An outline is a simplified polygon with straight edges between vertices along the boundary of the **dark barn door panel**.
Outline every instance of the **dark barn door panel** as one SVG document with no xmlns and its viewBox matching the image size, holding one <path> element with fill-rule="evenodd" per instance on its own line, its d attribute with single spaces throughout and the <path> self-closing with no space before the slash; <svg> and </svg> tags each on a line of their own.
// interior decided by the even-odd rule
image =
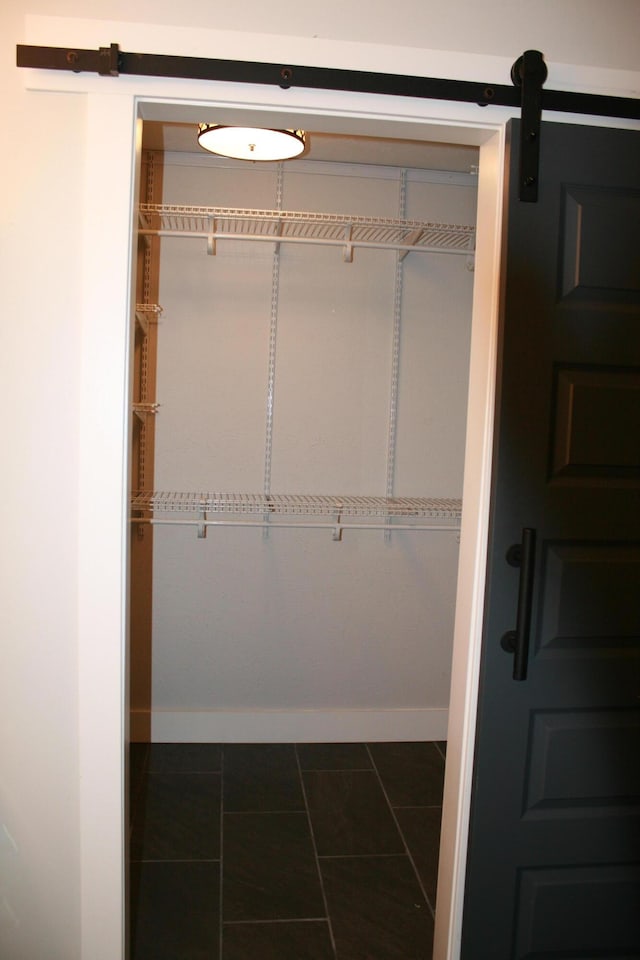
<svg viewBox="0 0 640 960">
<path fill-rule="evenodd" d="M 491 524 L 478 723 L 462 941 L 462 960 L 629 960 L 640 957 L 640 132 L 546 123 L 542 126 L 539 203 L 526 205 L 517 200 L 517 151 L 511 150 Z M 511 143 L 518 143 L 518 123 L 512 122 Z"/>
</svg>

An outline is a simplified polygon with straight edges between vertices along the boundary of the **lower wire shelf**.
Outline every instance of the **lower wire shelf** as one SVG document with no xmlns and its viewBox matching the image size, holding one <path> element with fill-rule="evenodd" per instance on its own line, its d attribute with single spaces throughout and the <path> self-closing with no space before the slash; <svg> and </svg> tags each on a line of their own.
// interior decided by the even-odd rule
<svg viewBox="0 0 640 960">
<path fill-rule="evenodd" d="M 196 526 L 200 538 L 205 537 L 208 526 L 296 527 L 330 529 L 334 540 L 341 540 L 343 529 L 398 530 L 439 530 L 460 531 L 462 500 L 453 498 L 439 498 L 249 494 L 235 494 L 195 492 L 138 491 L 133 494 L 131 502 L 132 522 L 159 525 Z"/>
</svg>

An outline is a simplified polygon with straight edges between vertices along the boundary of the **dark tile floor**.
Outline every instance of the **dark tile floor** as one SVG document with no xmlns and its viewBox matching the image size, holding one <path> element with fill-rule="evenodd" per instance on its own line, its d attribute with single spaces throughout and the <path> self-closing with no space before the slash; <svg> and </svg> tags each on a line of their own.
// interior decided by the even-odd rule
<svg viewBox="0 0 640 960">
<path fill-rule="evenodd" d="M 431 958 L 445 751 L 443 743 L 281 744 L 255 745 L 173 744 L 131 745 L 131 871 L 130 894 L 131 960 L 427 960 Z"/>
</svg>

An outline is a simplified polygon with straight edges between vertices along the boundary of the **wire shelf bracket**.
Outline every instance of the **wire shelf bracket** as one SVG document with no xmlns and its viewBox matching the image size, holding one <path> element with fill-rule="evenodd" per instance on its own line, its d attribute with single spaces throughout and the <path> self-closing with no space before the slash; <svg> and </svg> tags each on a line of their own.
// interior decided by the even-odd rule
<svg viewBox="0 0 640 960">
<path fill-rule="evenodd" d="M 157 322 L 163 311 L 161 306 L 157 304 L 145 303 L 136 303 L 134 314 L 137 327 L 144 336 L 148 335 L 149 323 Z"/>
</svg>

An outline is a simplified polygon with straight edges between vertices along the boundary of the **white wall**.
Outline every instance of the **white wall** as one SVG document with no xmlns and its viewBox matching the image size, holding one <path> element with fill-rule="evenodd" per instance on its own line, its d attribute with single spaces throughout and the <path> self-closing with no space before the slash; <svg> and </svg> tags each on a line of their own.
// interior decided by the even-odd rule
<svg viewBox="0 0 640 960">
<path fill-rule="evenodd" d="M 0 33 L 2 107 L 0 281 L 0 416 L 2 420 L 2 541 L 0 570 L 0 956 L 9 960 L 29 960 L 36 957 L 66 960 L 77 956 L 79 937 L 79 846 L 77 640 L 77 507 L 79 359 L 81 330 L 79 276 L 81 234 L 85 114 L 84 97 L 25 96 L 14 62 L 14 46 L 23 31 L 20 4 L 2 5 Z M 39 147 L 33 139 L 35 121 L 39 130 Z"/>
<path fill-rule="evenodd" d="M 332 541 L 330 531 L 272 530 L 265 541 L 261 530 L 210 529 L 206 542 L 196 540 L 193 529 L 154 528 L 153 739 L 438 739 L 446 736 L 458 548 L 453 532 L 396 532 L 388 543 L 381 532 L 346 531 L 340 544 Z M 282 243 L 280 255 L 271 480 L 272 493 L 385 496 L 392 362 L 396 254 L 392 251 L 356 249 L 352 263 L 344 263 L 341 248 Z M 263 491 L 273 252 L 272 244 L 218 241 L 216 257 L 207 257 L 205 241 L 163 238 L 161 255 L 157 433 L 156 489 L 259 493 Z M 473 277 L 465 256 L 415 253 L 404 259 L 395 482 L 395 495 L 461 498 Z M 401 174 L 396 169 L 305 161 L 283 165 L 283 209 L 398 218 Z M 276 204 L 276 165 L 204 164 L 185 155 L 164 166 L 164 202 L 273 209 Z M 407 172 L 406 218 L 474 225 L 477 183 L 471 175 L 446 184 L 420 170 Z"/>
<path fill-rule="evenodd" d="M 306 40 L 299 48 L 306 62 L 313 62 L 314 35 L 354 41 L 348 60 L 333 46 L 322 45 L 321 61 L 332 52 L 345 68 L 405 70 L 409 58 L 401 43 L 412 44 L 417 71 L 436 61 L 429 48 L 482 53 L 471 65 L 468 58 L 446 55 L 443 61 L 452 76 L 506 75 L 504 68 L 525 46 L 542 49 L 550 62 L 550 76 L 595 92 L 603 88 L 626 96 L 639 89 L 636 44 L 640 6 L 633 0 L 605 4 L 548 0 L 533 11 L 529 2 L 486 0 L 481 9 L 471 0 L 446 7 L 434 0 L 408 0 L 403 7 L 379 3 L 363 17 L 361 3 L 268 4 L 250 0 L 239 6 L 189 2 L 102 0 L 13 0 L 0 10 L 0 89 L 3 137 L 0 164 L 4 192 L 0 213 L 0 301 L 3 468 L 3 528 L 1 593 L 0 750 L 0 953 L 9 960 L 77 960 L 81 955 L 81 917 L 86 945 L 84 960 L 119 957 L 119 918 L 108 901 L 105 914 L 88 907 L 82 893 L 100 885 L 102 860 L 85 844 L 86 865 L 81 875 L 78 679 L 78 539 L 92 534 L 89 514 L 78 531 L 78 393 L 81 341 L 91 317 L 81 316 L 84 122 L 83 97 L 41 94 L 24 88 L 24 77 L 15 67 L 15 44 L 33 41 L 24 23 L 27 15 L 136 19 L 144 23 L 137 46 L 142 50 L 155 25 L 178 24 L 187 31 L 180 42 L 197 47 L 196 31 L 206 26 L 243 31 L 248 27 L 269 36 L 260 46 L 265 56 L 290 59 L 285 34 L 300 32 Z M 86 28 L 93 46 L 120 40 L 123 31 Z M 176 30 L 153 34 L 162 50 L 172 52 Z M 374 55 L 365 45 L 366 38 L 380 44 Z M 224 51 L 241 58 L 239 42 Z M 57 43 L 49 34 L 36 42 Z"/>
<path fill-rule="evenodd" d="M 640 23 L 637 0 L 561 0 L 537 0 L 532 8 L 530 0 L 490 0 L 481 6 L 474 0 L 460 0 L 448 5 L 438 1 L 420 2 L 416 0 L 369 0 L 365 9 L 359 0 L 325 0 L 321 3 L 301 3 L 296 0 L 273 0 L 268 4 L 248 0 L 237 7 L 232 4 L 212 4 L 207 0 L 191 0 L 178 6 L 173 0 L 95 0 L 32 0 L 24 6 L 31 13 L 102 18 L 112 20 L 198 26 L 215 30 L 250 31 L 267 35 L 263 60 L 270 60 L 269 37 L 282 35 L 324 40 L 352 40 L 364 43 L 469 52 L 515 58 L 526 49 L 541 49 L 549 61 L 633 70 L 638 70 L 637 41 Z M 374 62 L 361 69 L 378 69 Z"/>
</svg>

